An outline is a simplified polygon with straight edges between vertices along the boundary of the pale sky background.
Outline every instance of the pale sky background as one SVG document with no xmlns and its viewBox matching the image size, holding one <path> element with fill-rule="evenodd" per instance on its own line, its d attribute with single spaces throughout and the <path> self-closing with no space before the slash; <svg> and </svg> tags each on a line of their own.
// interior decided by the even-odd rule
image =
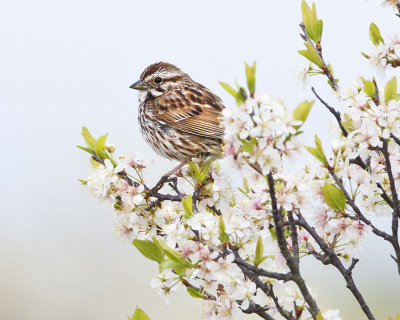
<svg viewBox="0 0 400 320">
<path fill-rule="evenodd" d="M 86 126 L 97 136 L 109 131 L 109 141 L 116 144 L 120 153 L 139 151 L 155 159 L 157 164 L 151 174 L 152 180 L 174 166 L 169 161 L 160 159 L 143 141 L 137 126 L 137 93 L 128 88 L 148 64 L 162 60 L 176 64 L 195 79 L 222 97 L 226 106 L 234 106 L 234 102 L 219 85 L 218 80 L 232 83 L 235 78 L 243 82 L 243 62 L 257 60 L 257 87 L 259 92 L 281 96 L 290 110 L 304 99 L 313 99 L 312 93 L 294 84 L 292 78 L 296 66 L 302 59 L 296 50 L 304 49 L 299 35 L 300 1 L 235 1 L 231 0 L 163 1 L 15 0 L 0 2 L 0 143 L 2 154 L 1 166 L 0 277 L 0 320 L 126 319 L 138 304 L 154 319 L 201 319 L 201 302 L 190 297 L 184 291 L 172 298 L 171 306 L 167 307 L 150 287 L 149 282 L 156 274 L 156 263 L 144 259 L 131 244 L 120 241 L 113 233 L 113 210 L 106 204 L 100 204 L 91 199 L 76 179 L 89 175 L 88 155 L 74 147 L 82 142 L 80 134 L 82 124 Z M 358 75 L 371 75 L 367 62 L 359 53 L 369 49 L 368 27 L 372 20 L 379 26 L 384 36 L 399 29 L 400 21 L 391 10 L 380 8 L 380 1 L 348 0 L 325 1 L 316 0 L 318 15 L 324 19 L 323 47 L 326 60 L 331 63 L 342 86 Z M 378 320 L 400 312 L 400 279 L 389 257 L 389 245 L 369 238 L 362 253 L 362 259 L 355 271 L 355 279 Z M 358 306 L 345 287 L 344 282 L 331 268 L 308 264 L 303 269 L 306 279 L 318 290 L 321 307 L 340 308 L 343 319 L 364 319 Z M 305 127 L 305 140 L 310 143 L 316 132 L 328 146 L 327 126 L 331 117 L 317 102 Z M 336 101 L 330 93 L 325 79 L 318 78 L 312 82 L 321 94 L 334 105 Z"/>
</svg>

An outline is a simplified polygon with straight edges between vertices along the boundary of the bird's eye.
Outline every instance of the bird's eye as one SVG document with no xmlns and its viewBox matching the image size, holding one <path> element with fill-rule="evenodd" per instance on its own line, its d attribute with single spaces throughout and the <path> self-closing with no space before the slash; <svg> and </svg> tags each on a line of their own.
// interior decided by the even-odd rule
<svg viewBox="0 0 400 320">
<path fill-rule="evenodd" d="M 160 77 L 156 77 L 154 80 L 154 82 L 158 84 L 162 82 L 162 78 Z"/>
</svg>

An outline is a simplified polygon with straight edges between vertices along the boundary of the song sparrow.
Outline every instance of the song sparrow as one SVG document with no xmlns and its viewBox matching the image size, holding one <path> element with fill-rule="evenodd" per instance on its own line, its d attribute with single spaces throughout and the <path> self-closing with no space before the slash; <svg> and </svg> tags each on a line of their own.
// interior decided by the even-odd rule
<svg viewBox="0 0 400 320">
<path fill-rule="evenodd" d="M 220 98 L 202 85 L 192 80 L 188 75 L 172 64 L 162 62 L 158 62 L 147 67 L 140 76 L 140 80 L 129 87 L 140 91 L 138 119 L 141 131 L 145 139 L 157 153 L 167 158 L 182 161 L 182 164 L 175 169 L 182 166 L 193 157 L 211 156 L 218 159 L 221 155 L 221 146 L 224 133 L 224 128 L 222 122 L 222 111 L 224 107 Z"/>
</svg>

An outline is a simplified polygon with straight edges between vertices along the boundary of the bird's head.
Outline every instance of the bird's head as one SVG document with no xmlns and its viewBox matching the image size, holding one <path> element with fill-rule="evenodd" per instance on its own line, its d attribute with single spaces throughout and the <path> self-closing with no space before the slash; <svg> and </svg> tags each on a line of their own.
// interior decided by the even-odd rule
<svg viewBox="0 0 400 320">
<path fill-rule="evenodd" d="M 164 62 L 159 62 L 151 65 L 146 68 L 142 73 L 139 80 L 129 87 L 136 90 L 144 91 L 151 94 L 152 96 L 157 97 L 163 94 L 163 92 L 170 91 L 179 88 L 184 82 L 188 81 L 192 81 L 188 75 L 183 72 L 177 67 L 171 64 Z"/>
</svg>

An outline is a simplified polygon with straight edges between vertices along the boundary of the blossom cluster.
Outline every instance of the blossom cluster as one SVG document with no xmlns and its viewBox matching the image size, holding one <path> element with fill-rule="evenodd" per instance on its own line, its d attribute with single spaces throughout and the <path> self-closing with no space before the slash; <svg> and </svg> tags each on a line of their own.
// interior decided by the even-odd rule
<svg viewBox="0 0 400 320">
<path fill-rule="evenodd" d="M 267 174 L 273 169 L 281 168 L 282 155 L 290 159 L 303 147 L 301 140 L 298 136 L 298 130 L 302 122 L 294 117 L 291 113 L 287 112 L 283 102 L 278 98 L 267 95 L 261 95 L 254 98 L 248 98 L 244 103 L 234 110 L 230 109 L 224 109 L 224 115 L 226 132 L 225 135 L 225 149 L 227 157 L 239 166 L 249 163 L 253 164 L 257 163 L 263 174 Z"/>
<path fill-rule="evenodd" d="M 378 40 L 373 42 L 373 45 L 368 54 L 363 54 L 368 58 L 370 66 L 376 70 L 379 76 L 384 76 L 386 68 L 390 68 L 391 69 L 400 66 L 400 35 L 397 33 L 393 33 L 384 40 L 380 35 Z"/>
<path fill-rule="evenodd" d="M 348 86 L 340 90 L 338 94 L 343 104 L 343 117 L 348 135 L 336 134 L 336 139 L 332 141 L 332 148 L 336 158 L 335 168 L 342 178 L 347 179 L 353 191 L 352 195 L 358 204 L 371 214 L 384 215 L 391 213 L 390 207 L 383 201 L 381 196 L 384 191 L 391 196 L 390 182 L 387 173 L 387 164 L 383 152 L 387 152 L 391 165 L 392 176 L 398 177 L 400 173 L 400 147 L 393 138 L 400 137 L 400 103 L 396 94 L 389 96 L 390 86 L 397 81 L 394 77 L 386 86 L 386 97 L 383 90 L 374 89 L 371 93 L 365 89 L 368 84 L 365 79 L 359 78 Z M 368 170 L 364 170 L 359 164 L 354 163 L 355 159 L 360 160 L 368 166 Z M 396 190 L 400 187 L 399 180 L 394 179 Z"/>
</svg>

